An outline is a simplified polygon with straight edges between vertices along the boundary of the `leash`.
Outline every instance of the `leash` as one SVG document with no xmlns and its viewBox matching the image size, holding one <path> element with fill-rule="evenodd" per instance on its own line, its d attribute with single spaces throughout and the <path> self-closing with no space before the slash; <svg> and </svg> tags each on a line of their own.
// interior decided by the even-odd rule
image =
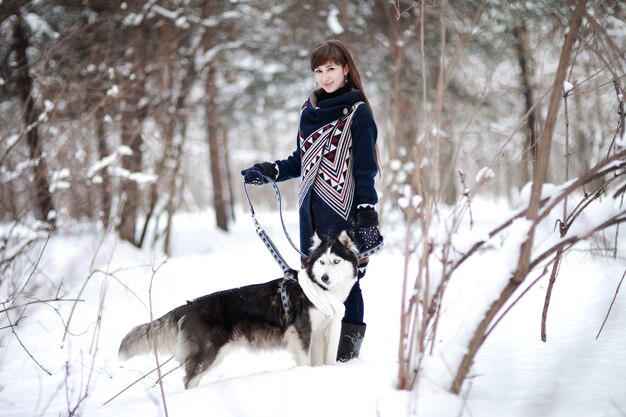
<svg viewBox="0 0 626 417">
<path fill-rule="evenodd" d="M 244 183 L 244 192 L 255 227 L 256 232 L 270 252 L 273 257 L 279 265 L 285 275 L 294 278 L 294 270 L 288 265 L 286 261 L 280 253 L 272 240 L 260 224 L 256 217 L 255 211 L 247 189 L 248 184 Z M 283 216 L 282 205 L 282 198 L 279 189 L 275 181 L 265 176 L 263 177 L 273 186 L 278 204 L 280 217 L 283 230 L 289 242 L 296 252 L 302 256 L 306 256 L 294 244 L 286 228 Z"/>
<path fill-rule="evenodd" d="M 267 233 L 260 224 L 256 217 L 254 208 L 249 195 L 246 183 L 244 181 L 244 193 L 247 200 L 251 215 L 255 226 L 255 230 L 257 234 L 261 239 L 281 269 L 284 275 L 284 279 L 280 282 L 279 287 L 280 296 L 285 320 L 288 324 L 291 320 L 291 311 L 290 302 L 286 287 L 287 281 L 293 281 L 297 282 L 296 271 L 290 267 L 278 250 L 276 246 Z M 264 176 L 267 181 L 272 184 L 279 207 L 280 216 L 283 229 L 286 236 L 292 247 L 302 256 L 304 256 L 296 247 L 287 232 L 282 213 L 282 199 L 279 188 L 273 180 Z"/>
<path fill-rule="evenodd" d="M 247 185 L 244 181 L 244 192 L 257 233 L 285 274 L 293 275 L 293 269 L 289 267 L 287 263 L 280 253 L 271 239 L 257 220 L 254 208 L 247 189 Z M 279 187 L 274 180 L 266 176 L 263 176 L 266 181 L 272 185 L 279 208 L 279 212 L 282 228 L 287 239 L 296 252 L 301 256 L 306 258 L 307 256 L 299 250 L 297 246 L 293 242 L 287 230 L 284 220 L 282 206 L 282 199 Z M 373 247 L 363 252 L 359 252 L 358 259 L 360 261 L 367 258 L 380 250 L 384 245 L 384 241 L 382 238 L 379 243 Z"/>
</svg>

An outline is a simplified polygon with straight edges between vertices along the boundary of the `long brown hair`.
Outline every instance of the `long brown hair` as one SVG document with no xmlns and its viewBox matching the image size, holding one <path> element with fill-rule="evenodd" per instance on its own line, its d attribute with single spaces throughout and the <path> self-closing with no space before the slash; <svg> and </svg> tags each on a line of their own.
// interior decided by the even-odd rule
<svg viewBox="0 0 626 417">
<path fill-rule="evenodd" d="M 347 75 L 347 85 L 357 89 L 363 93 L 365 103 L 370 104 L 363 88 L 359 72 L 350 53 L 345 45 L 339 40 L 333 39 L 325 42 L 314 47 L 310 54 L 310 62 L 312 72 L 316 68 L 329 62 L 343 66 L 348 66 L 349 71 Z"/>
<path fill-rule="evenodd" d="M 359 72 L 349 51 L 345 45 L 339 40 L 333 39 L 325 42 L 314 47 L 310 54 L 310 63 L 312 72 L 316 68 L 329 62 L 340 65 L 343 67 L 347 65 L 349 70 L 347 77 L 347 85 L 357 89 L 363 94 L 364 101 L 367 103 L 371 111 L 371 106 L 363 88 Z M 379 153 L 377 143 L 375 147 L 376 160 L 379 176 L 382 176 Z"/>
</svg>

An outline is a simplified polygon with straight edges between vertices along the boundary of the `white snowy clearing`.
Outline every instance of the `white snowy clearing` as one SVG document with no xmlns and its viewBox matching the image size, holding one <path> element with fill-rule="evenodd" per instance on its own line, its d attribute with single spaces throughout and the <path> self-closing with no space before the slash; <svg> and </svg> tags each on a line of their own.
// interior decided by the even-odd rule
<svg viewBox="0 0 626 417">
<path fill-rule="evenodd" d="M 624 271 L 623 258 L 593 257 L 585 247 L 564 259 L 553 295 L 548 322 L 548 342 L 540 342 L 540 321 L 547 278 L 535 285 L 501 322 L 480 351 L 461 398 L 453 396 L 437 383 L 453 372 L 440 352 L 463 351 L 464 346 L 454 346 L 459 334 L 473 329 L 466 313 L 485 298 L 480 294 L 490 294 L 490 251 L 478 255 L 455 275 L 447 293 L 436 341 L 438 348 L 425 366 L 416 392 L 400 391 L 396 388 L 400 305 L 404 258 L 400 244 L 402 231 L 383 230 L 389 244 L 372 258 L 367 275 L 362 282 L 368 327 L 360 358 L 349 363 L 320 367 L 295 367 L 286 351 L 258 354 L 236 351 L 195 389 L 183 390 L 182 373 L 173 359 L 162 366 L 165 406 L 155 371 L 128 387 L 155 368 L 155 356 L 138 357 L 124 363 L 117 361 L 118 343 L 131 328 L 150 319 L 150 303 L 155 318 L 190 299 L 222 289 L 266 281 L 280 276 L 279 268 L 256 235 L 247 212 L 240 212 L 231 232 L 222 234 L 214 229 L 211 212 L 178 215 L 175 221 L 173 255 L 167 261 L 153 248 L 138 250 L 118 240 L 111 234 L 102 239 L 102 232 L 92 225 L 78 225 L 50 239 L 38 267 L 40 272 L 32 276 L 43 289 L 69 301 L 30 304 L 15 328 L 2 328 L 0 351 L 0 416 L 164 416 L 166 407 L 169 416 L 255 417 L 330 416 L 440 416 L 521 417 L 626 416 L 626 299 L 619 293 L 599 339 L 598 333 Z M 299 259 L 283 238 L 277 213 L 259 213 L 259 218 L 293 267 Z M 508 209 L 483 203 L 484 223 Z M 288 229 L 297 231 L 295 213 L 287 213 Z M 21 282 L 28 277 L 9 278 Z"/>
</svg>

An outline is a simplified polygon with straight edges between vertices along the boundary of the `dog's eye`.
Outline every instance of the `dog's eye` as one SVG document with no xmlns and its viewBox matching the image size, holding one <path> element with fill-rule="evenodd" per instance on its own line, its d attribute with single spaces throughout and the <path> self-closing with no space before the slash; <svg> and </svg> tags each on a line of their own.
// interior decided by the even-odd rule
<svg viewBox="0 0 626 417">
<path fill-rule="evenodd" d="M 325 265 L 325 261 L 323 260 L 319 260 L 319 262 L 321 265 Z"/>
<path fill-rule="evenodd" d="M 335 265 L 340 263 L 340 259 L 335 259 L 333 262 Z"/>
</svg>

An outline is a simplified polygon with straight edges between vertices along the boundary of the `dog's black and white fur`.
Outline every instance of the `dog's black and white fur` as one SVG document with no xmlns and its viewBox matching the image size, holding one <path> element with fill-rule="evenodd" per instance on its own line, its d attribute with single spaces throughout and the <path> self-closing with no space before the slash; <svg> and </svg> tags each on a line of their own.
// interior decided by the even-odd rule
<svg viewBox="0 0 626 417">
<path fill-rule="evenodd" d="M 159 352 L 174 354 L 184 367 L 184 384 L 186 389 L 196 387 L 203 376 L 220 362 L 228 352 L 227 346 L 233 344 L 244 345 L 253 349 L 286 348 L 290 351 L 297 365 L 335 364 L 343 309 L 343 304 L 356 280 L 357 274 L 357 250 L 349 233 L 343 232 L 336 240 L 330 240 L 320 235 L 315 236 L 306 268 L 298 273 L 298 280 L 278 279 L 264 283 L 226 290 L 201 297 L 176 308 L 154 321 L 136 327 L 127 334 L 121 343 L 119 353 L 120 359 L 128 359 L 136 355 L 150 353 L 156 345 Z M 281 300 L 281 292 L 288 294 L 289 310 L 285 309 Z M 336 310 L 329 308 L 329 303 L 322 300 L 329 300 Z"/>
</svg>

